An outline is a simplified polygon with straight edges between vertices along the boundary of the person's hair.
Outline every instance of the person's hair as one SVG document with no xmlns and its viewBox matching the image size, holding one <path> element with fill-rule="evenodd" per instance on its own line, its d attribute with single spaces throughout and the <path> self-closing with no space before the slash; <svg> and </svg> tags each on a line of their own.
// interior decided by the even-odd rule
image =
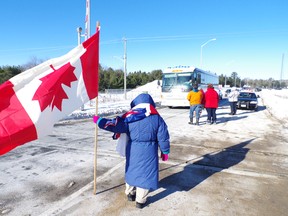
<svg viewBox="0 0 288 216">
<path fill-rule="evenodd" d="M 214 88 L 212 84 L 208 84 L 207 88 Z"/>
</svg>

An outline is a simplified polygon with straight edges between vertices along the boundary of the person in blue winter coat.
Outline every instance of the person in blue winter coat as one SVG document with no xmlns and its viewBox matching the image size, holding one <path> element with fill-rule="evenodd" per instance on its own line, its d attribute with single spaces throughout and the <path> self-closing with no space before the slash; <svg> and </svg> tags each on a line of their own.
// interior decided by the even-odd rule
<svg viewBox="0 0 288 216">
<path fill-rule="evenodd" d="M 135 98 L 130 104 L 131 110 L 126 113 L 122 116 L 111 119 L 102 118 L 98 116 L 94 116 L 94 121 L 98 126 L 100 128 L 114 133 L 113 137 L 116 138 L 126 134 L 128 138 L 128 141 L 126 145 L 126 156 L 125 176 L 126 188 L 125 193 L 129 201 L 136 201 L 136 208 L 143 208 L 145 205 L 149 191 L 157 189 L 159 180 L 159 165 L 158 148 L 160 148 L 162 161 L 168 160 L 168 155 L 170 152 L 170 139 L 167 125 L 163 119 L 156 110 L 156 106 L 150 94 L 142 93 Z"/>
</svg>

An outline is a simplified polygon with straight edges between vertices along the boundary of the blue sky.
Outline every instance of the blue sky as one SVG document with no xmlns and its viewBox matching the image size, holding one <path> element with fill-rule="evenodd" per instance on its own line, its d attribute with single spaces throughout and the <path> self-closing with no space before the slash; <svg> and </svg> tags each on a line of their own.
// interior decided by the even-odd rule
<svg viewBox="0 0 288 216">
<path fill-rule="evenodd" d="M 281 76 L 282 56 L 284 54 L 282 79 L 288 79 L 288 0 L 177 0 L 91 0 L 91 34 L 95 33 L 96 22 L 100 21 L 101 26 L 100 45 L 100 62 L 102 66 L 117 69 L 123 69 L 123 37 L 127 38 L 127 72 L 142 71 L 149 72 L 156 69 L 164 69 L 169 66 L 186 65 L 200 67 L 201 51 L 201 45 L 213 38 L 217 38 L 202 47 L 202 69 L 229 76 L 235 71 L 240 78 L 263 79 L 273 78 L 279 80 Z M 42 60 L 62 56 L 77 45 L 77 33 L 76 28 L 80 26 L 84 29 L 85 25 L 85 0 L 71 0 L 67 1 L 55 0 L 44 1 L 34 0 L 0 0 L 0 9 L 1 31 L 0 40 L 0 65 L 19 65 L 27 63 L 34 57 Z"/>
</svg>

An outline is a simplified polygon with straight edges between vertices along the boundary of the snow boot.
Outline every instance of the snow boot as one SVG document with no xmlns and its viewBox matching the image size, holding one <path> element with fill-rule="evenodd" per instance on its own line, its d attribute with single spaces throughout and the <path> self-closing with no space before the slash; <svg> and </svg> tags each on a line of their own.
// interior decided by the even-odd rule
<svg viewBox="0 0 288 216">
<path fill-rule="evenodd" d="M 145 205 L 145 203 L 138 203 L 136 200 L 136 208 L 142 209 Z"/>
<path fill-rule="evenodd" d="M 127 197 L 128 201 L 135 201 L 136 197 L 136 194 L 132 195 L 133 194 L 128 194 Z"/>
<path fill-rule="evenodd" d="M 190 118 L 190 122 L 187 123 L 192 124 L 193 124 L 193 118 Z"/>
</svg>

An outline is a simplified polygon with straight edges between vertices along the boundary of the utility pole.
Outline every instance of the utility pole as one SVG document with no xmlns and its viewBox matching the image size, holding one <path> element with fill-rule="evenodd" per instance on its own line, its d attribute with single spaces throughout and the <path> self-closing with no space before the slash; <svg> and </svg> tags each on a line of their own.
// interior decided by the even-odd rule
<svg viewBox="0 0 288 216">
<path fill-rule="evenodd" d="M 123 59 L 124 63 L 124 97 L 125 101 L 127 99 L 126 90 L 126 84 L 127 68 L 127 51 L 126 47 L 127 43 L 127 40 L 124 36 L 123 40 L 124 44 L 124 55 Z"/>
<path fill-rule="evenodd" d="M 282 55 L 282 63 L 281 67 L 280 80 L 280 87 L 281 89 L 281 85 L 283 76 L 283 72 L 284 60 L 284 52 Z"/>
<path fill-rule="evenodd" d="M 86 10 L 85 25 L 85 39 L 86 41 L 89 37 L 90 39 L 90 0 L 86 0 Z"/>
</svg>

